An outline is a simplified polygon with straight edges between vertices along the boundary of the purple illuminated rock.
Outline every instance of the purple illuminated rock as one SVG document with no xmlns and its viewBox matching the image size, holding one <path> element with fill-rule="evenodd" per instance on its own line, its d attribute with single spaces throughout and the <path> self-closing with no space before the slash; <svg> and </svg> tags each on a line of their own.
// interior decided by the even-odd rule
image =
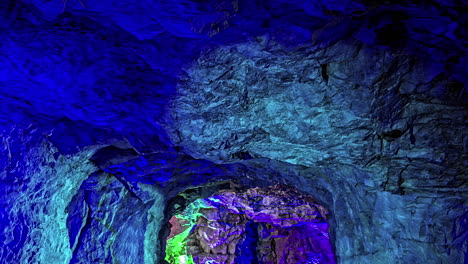
<svg viewBox="0 0 468 264">
<path fill-rule="evenodd" d="M 213 208 L 203 208 L 199 210 L 200 215 L 187 240 L 187 249 L 189 254 L 193 256 L 195 263 L 205 263 L 210 260 L 216 263 L 240 263 L 256 260 L 262 263 L 282 264 L 291 263 L 314 263 L 314 259 L 318 263 L 335 263 L 328 234 L 327 211 L 324 207 L 318 204 L 310 197 L 282 185 L 277 185 L 267 188 L 252 188 L 240 193 L 229 190 L 221 191 L 206 200 Z M 174 224 L 173 232 L 179 233 L 183 231 L 173 218 L 170 222 Z M 180 223 L 185 220 L 179 219 Z"/>
</svg>

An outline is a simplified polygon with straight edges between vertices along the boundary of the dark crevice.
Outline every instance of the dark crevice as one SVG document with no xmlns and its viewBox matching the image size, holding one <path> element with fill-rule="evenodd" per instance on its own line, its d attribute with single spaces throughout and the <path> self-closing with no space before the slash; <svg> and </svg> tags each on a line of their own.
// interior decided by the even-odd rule
<svg viewBox="0 0 468 264">
<path fill-rule="evenodd" d="M 323 64 L 319 65 L 321 66 L 321 73 L 322 77 L 327 84 L 328 84 L 329 76 L 327 71 L 328 65 L 329 64 Z"/>
</svg>

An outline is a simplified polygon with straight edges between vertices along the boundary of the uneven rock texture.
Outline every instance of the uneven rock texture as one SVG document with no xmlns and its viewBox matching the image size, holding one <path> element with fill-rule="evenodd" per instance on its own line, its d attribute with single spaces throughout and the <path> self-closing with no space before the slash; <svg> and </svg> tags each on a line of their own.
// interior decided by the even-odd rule
<svg viewBox="0 0 468 264">
<path fill-rule="evenodd" d="M 362 0 L 172 1 L 0 0 L 0 263 L 164 263 L 171 218 L 187 209 L 196 199 L 205 199 L 226 188 L 242 194 L 247 189 L 283 184 L 311 196 L 328 211 L 329 236 L 336 263 L 468 263 L 468 193 L 467 74 L 468 62 L 466 46 L 468 22 L 465 1 L 417 0 L 382 1 Z M 272 241 L 268 226 L 253 219 L 247 230 L 266 231 L 253 240 Z M 305 232 L 291 229 L 287 236 L 301 237 Z"/>
<path fill-rule="evenodd" d="M 377 149 L 368 140 L 375 132 L 370 116 L 372 100 L 370 86 L 378 76 L 374 63 L 362 69 L 366 83 L 346 81 L 346 76 L 334 77 L 344 73 L 330 68 L 336 68 L 340 60 L 355 61 L 370 60 L 368 51 L 364 48 L 360 50 L 360 43 L 344 43 L 328 50 L 313 51 L 313 47 L 287 51 L 279 47 L 268 48 L 265 38 L 255 42 L 219 48 L 201 56 L 193 66 L 187 69 L 187 75 L 179 82 L 178 94 L 171 107 L 172 124 L 176 125 L 173 134 L 173 139 L 186 147 L 193 156 L 221 161 L 237 160 L 244 155 L 255 157 L 266 157 L 285 161 L 295 164 L 310 165 L 314 164 L 327 165 L 339 163 L 364 164 Z M 383 60 L 376 54 L 375 62 Z M 339 49 L 341 54 L 332 54 Z M 337 59 L 335 63 L 326 64 Z M 350 95 L 349 89 L 354 90 Z"/>
<path fill-rule="evenodd" d="M 208 262 L 227 263 L 335 263 L 328 234 L 327 212 L 325 208 L 315 203 L 312 199 L 284 186 L 277 185 L 270 188 L 259 188 L 249 189 L 244 192 L 237 192 L 229 190 L 222 191 L 205 200 L 203 206 L 194 211 L 185 212 L 173 218 L 174 225 L 170 237 L 180 243 L 186 245 L 186 249 L 181 251 L 192 259 L 194 263 L 204 263 Z M 185 239 L 174 237 L 188 230 L 188 235 L 183 234 Z M 173 256 L 177 261 L 181 256 Z"/>
<path fill-rule="evenodd" d="M 61 155 L 54 146 L 37 135 L 37 128 L 31 126 L 27 128 L 17 126 L 6 134 L 2 134 L 4 141 L 4 146 L 1 150 L 2 169 L 0 173 L 2 187 L 0 195 L 2 195 L 0 212 L 1 226 L 0 240 L 2 244 L 0 248 L 0 258 L 3 263 L 69 263 L 72 253 L 69 244 L 69 236 L 66 223 L 67 215 L 67 208 L 82 181 L 88 177 L 89 173 L 95 170 L 95 166 L 88 160 L 92 156 L 93 148 L 87 148 L 77 155 L 69 156 Z"/>
<path fill-rule="evenodd" d="M 325 49 L 318 49 L 314 46 L 288 50 L 277 47 L 265 47 L 263 38 L 258 41 L 215 49 L 201 56 L 186 72 L 178 87 L 178 95 L 172 103 L 170 116 L 173 126 L 172 138 L 187 149 L 193 156 L 218 161 L 230 161 L 250 157 L 264 157 L 309 166 L 316 165 L 332 167 L 348 164 L 370 166 L 378 160 L 397 163 L 401 169 L 413 162 L 447 163 L 456 168 L 462 168 L 464 160 L 463 147 L 467 136 L 463 122 L 466 110 L 463 106 L 445 101 L 434 95 L 440 87 L 439 80 L 434 78 L 440 73 L 422 69 L 421 61 L 411 62 L 410 58 L 353 41 L 342 41 Z M 425 84 L 426 90 L 413 96 L 402 91 L 402 86 L 407 87 Z M 427 140 L 428 131 L 438 136 L 436 140 Z M 458 146 L 457 151 L 450 151 L 451 146 Z M 460 175 L 461 171 L 454 171 L 452 175 Z"/>
<path fill-rule="evenodd" d="M 425 59 L 404 56 L 379 48 L 347 41 L 342 41 L 328 48 L 304 47 L 287 51 L 264 45 L 264 38 L 250 43 L 210 50 L 186 70 L 187 76 L 178 84 L 179 96 L 172 102 L 173 140 L 184 146 L 193 156 L 220 162 L 265 157 L 310 167 L 321 166 L 332 168 L 339 174 L 347 175 L 346 165 L 358 166 L 364 172 L 370 172 L 372 176 L 360 180 L 364 197 L 360 198 L 358 188 L 352 187 L 346 191 L 339 185 L 335 191 L 347 195 L 335 197 L 335 203 L 351 203 L 348 197 L 355 195 L 361 209 L 369 206 L 369 212 L 360 211 L 360 217 L 367 219 L 359 224 L 373 229 L 372 225 L 382 226 L 381 231 L 373 230 L 380 239 L 362 246 L 369 258 L 390 263 L 393 257 L 404 263 L 417 261 L 408 255 L 423 255 L 427 243 L 444 244 L 445 237 L 443 229 L 451 221 L 442 214 L 465 214 L 465 206 L 457 207 L 457 203 L 467 204 L 461 197 L 466 196 L 466 149 L 467 131 L 464 123 L 467 108 L 457 102 L 458 95 L 440 94 L 440 69 L 427 69 Z M 378 248 L 396 248 L 420 252 L 411 254 L 395 253 L 398 257 L 382 252 Z M 342 238 L 335 245 L 343 250 L 357 247 L 346 243 L 355 243 Z M 366 262 L 363 258 L 349 252 L 350 261 Z M 415 230 L 402 223 L 416 223 L 420 230 Z M 462 238 L 452 240 L 463 248 Z M 431 249 L 434 257 L 443 247 Z M 389 230 L 399 224 L 398 233 Z M 439 223 L 430 228 L 427 221 Z M 438 262 L 428 257 L 425 261 Z"/>
</svg>

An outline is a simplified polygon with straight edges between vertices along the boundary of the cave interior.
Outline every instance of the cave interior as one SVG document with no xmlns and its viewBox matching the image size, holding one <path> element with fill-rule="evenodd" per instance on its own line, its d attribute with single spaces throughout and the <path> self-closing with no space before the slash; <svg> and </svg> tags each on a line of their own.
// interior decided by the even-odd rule
<svg viewBox="0 0 468 264">
<path fill-rule="evenodd" d="M 333 264 L 338 263 L 381 264 L 455 264 L 468 263 L 468 4 L 461 0 L 200 0 L 100 0 L 0 0 L 0 263 L 11 264 L 128 264 Z"/>
</svg>

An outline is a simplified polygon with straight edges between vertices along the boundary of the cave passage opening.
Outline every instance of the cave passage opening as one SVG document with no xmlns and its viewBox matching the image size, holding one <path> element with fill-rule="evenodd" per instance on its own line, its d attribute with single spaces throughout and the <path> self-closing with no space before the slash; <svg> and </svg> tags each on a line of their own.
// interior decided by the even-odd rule
<svg viewBox="0 0 468 264">
<path fill-rule="evenodd" d="M 173 215 L 169 222 L 172 226 L 166 245 L 166 262 L 173 264 L 277 264 L 296 263 L 321 264 L 336 263 L 329 236 L 328 211 L 311 197 L 287 186 L 277 184 L 272 186 L 250 188 L 240 192 L 229 189 L 221 190 L 205 199 L 200 198 L 189 204 L 183 211 Z"/>
</svg>

